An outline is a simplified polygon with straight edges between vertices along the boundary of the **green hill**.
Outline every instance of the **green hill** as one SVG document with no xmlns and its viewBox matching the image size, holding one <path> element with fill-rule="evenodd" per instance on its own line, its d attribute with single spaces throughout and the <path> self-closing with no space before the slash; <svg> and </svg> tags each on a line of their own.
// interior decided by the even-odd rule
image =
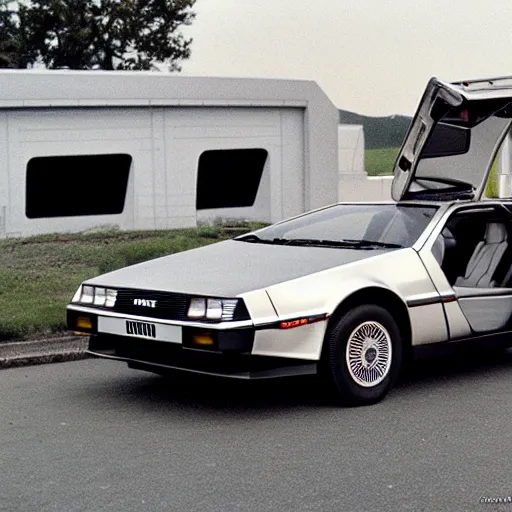
<svg viewBox="0 0 512 512">
<path fill-rule="evenodd" d="M 383 117 L 376 117 L 366 116 L 355 113 L 349 111 L 339 110 L 339 118 L 340 124 L 358 124 L 364 126 L 365 145 L 366 149 L 395 148 L 401 146 L 411 121 L 411 117 L 398 115 Z"/>
</svg>

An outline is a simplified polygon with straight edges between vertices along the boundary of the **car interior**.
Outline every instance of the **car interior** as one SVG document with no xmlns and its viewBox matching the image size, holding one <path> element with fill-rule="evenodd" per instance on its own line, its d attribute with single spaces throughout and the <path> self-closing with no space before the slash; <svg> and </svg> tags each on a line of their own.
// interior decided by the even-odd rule
<svg viewBox="0 0 512 512">
<path fill-rule="evenodd" d="M 512 288 L 512 213 L 505 207 L 479 208 L 464 210 L 451 217 L 432 247 L 432 253 L 440 265 L 450 284 L 455 287 L 474 288 Z"/>
</svg>

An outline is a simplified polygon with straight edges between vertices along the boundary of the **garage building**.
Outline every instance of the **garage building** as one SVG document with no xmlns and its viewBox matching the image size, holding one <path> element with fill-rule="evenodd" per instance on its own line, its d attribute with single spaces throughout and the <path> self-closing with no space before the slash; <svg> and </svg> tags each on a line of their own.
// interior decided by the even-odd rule
<svg viewBox="0 0 512 512">
<path fill-rule="evenodd" d="M 0 75 L 0 237 L 59 232 L 77 232 L 94 228 L 111 227 L 122 229 L 162 229 L 196 226 L 198 222 L 220 219 L 246 219 L 272 222 L 338 201 L 338 111 L 316 83 L 312 81 L 192 77 L 152 72 L 1 70 Z"/>
</svg>

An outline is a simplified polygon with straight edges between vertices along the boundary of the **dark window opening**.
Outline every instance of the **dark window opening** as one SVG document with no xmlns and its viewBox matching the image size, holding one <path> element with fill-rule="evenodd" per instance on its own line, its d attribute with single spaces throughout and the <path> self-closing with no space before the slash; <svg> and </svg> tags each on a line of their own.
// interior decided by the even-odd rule
<svg viewBox="0 0 512 512">
<path fill-rule="evenodd" d="M 263 149 L 238 149 L 236 150 L 212 150 L 203 152 L 199 159 L 197 189 L 197 209 L 248 207 L 252 206 L 255 202 L 268 152 Z"/>
<path fill-rule="evenodd" d="M 85 155 L 38 157 L 32 159 L 27 163 L 26 194 L 26 217 L 31 218 L 43 218 L 119 214 L 123 212 L 132 158 L 129 154 L 109 154 L 107 155 Z"/>
</svg>

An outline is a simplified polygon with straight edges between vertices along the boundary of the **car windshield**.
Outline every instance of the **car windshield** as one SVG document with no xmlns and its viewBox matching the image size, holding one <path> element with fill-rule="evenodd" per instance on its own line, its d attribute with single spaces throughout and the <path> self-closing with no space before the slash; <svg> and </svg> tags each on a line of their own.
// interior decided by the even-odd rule
<svg viewBox="0 0 512 512">
<path fill-rule="evenodd" d="M 360 249 L 397 248 L 412 246 L 431 220 L 437 208 L 433 206 L 425 206 L 386 204 L 339 204 L 317 211 L 268 227 L 251 234 L 241 236 L 236 239 L 247 242 L 284 245 L 336 247 Z"/>
</svg>

